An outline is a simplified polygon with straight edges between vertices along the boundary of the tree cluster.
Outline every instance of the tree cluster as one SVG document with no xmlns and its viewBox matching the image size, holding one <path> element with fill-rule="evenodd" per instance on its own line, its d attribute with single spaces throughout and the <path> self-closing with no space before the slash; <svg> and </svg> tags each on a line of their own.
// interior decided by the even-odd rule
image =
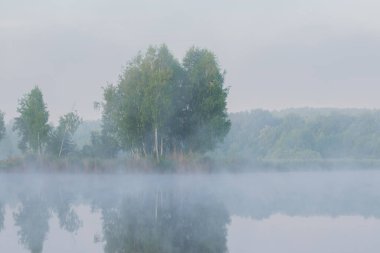
<svg viewBox="0 0 380 253">
<path fill-rule="evenodd" d="M 36 86 L 19 101 L 19 106 L 17 110 L 20 116 L 15 118 L 13 130 L 18 132 L 19 136 L 20 136 L 19 147 L 24 153 L 31 153 L 40 155 L 46 151 L 49 154 L 58 157 L 65 155 L 75 150 L 75 145 L 72 140 L 73 135 L 82 121 L 76 112 L 71 112 L 63 116 L 59 119 L 59 123 L 57 127 L 54 127 L 49 124 L 49 112 L 47 111 L 47 107 L 43 99 L 42 91 Z"/>
<path fill-rule="evenodd" d="M 202 153 L 214 148 L 218 142 L 222 141 L 230 129 L 230 123 L 226 109 L 226 101 L 228 89 L 224 87 L 224 74 L 221 70 L 214 54 L 207 50 L 193 47 L 189 49 L 181 63 L 172 55 L 166 46 L 162 45 L 158 47 L 151 47 L 144 53 L 139 53 L 133 60 L 129 62 L 116 85 L 109 85 L 104 88 L 104 100 L 97 105 L 102 109 L 102 131 L 92 133 L 90 144 L 84 146 L 78 154 L 84 156 L 103 158 L 115 157 L 121 150 L 138 157 L 154 157 L 158 163 L 161 158 L 169 154 L 173 155 L 196 152 Z M 74 152 L 76 147 L 73 137 L 82 121 L 76 112 L 71 112 L 61 117 L 58 126 L 54 127 L 49 122 L 49 114 L 40 89 L 36 87 L 20 99 L 17 111 L 20 115 L 14 120 L 13 130 L 19 134 L 19 148 L 25 153 L 41 155 L 47 153 L 59 158 Z M 4 134 L 3 114 L 0 113 L 0 139 Z"/>
<path fill-rule="evenodd" d="M 204 49 L 192 48 L 187 52 L 181 64 L 170 52 L 166 46 L 150 47 L 144 54 L 140 54 L 129 63 L 120 77 L 118 84 L 107 86 L 104 90 L 104 100 L 101 105 L 103 110 L 103 127 L 102 132 L 104 136 L 115 140 L 122 149 L 141 156 L 153 156 L 158 160 L 166 154 L 174 154 L 178 152 L 204 152 L 214 148 L 217 143 L 223 139 L 230 129 L 230 123 L 226 110 L 226 101 L 228 89 L 224 87 L 224 76 L 218 64 L 214 54 Z"/>
</svg>

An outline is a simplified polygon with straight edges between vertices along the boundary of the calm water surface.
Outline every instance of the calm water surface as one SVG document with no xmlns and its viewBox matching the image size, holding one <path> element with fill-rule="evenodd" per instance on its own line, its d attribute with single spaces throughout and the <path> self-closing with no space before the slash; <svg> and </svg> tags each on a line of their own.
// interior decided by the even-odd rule
<svg viewBox="0 0 380 253">
<path fill-rule="evenodd" d="M 271 252 L 380 252 L 380 171 L 341 171 L 332 172 L 257 173 L 234 175 L 191 176 L 61 175 L 0 175 L 0 252 L 110 252 L 168 252 L 213 252 L 218 253 L 225 252 L 236 253 Z"/>
</svg>

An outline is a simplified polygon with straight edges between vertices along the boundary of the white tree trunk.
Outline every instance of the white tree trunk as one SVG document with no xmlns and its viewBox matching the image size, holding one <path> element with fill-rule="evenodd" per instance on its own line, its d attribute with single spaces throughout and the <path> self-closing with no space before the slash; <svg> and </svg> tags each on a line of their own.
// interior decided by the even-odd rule
<svg viewBox="0 0 380 253">
<path fill-rule="evenodd" d="M 60 149 L 58 157 L 60 158 L 63 150 L 63 146 L 65 137 L 67 131 L 67 127 L 66 125 L 65 129 L 62 139 L 60 147 Z"/>
<path fill-rule="evenodd" d="M 155 147 L 154 150 L 155 148 L 155 153 L 157 162 L 159 162 L 159 157 L 158 142 L 158 130 L 156 126 L 155 129 L 155 134 L 154 132 L 155 138 L 154 136 L 155 144 L 154 142 Z"/>
<path fill-rule="evenodd" d="M 160 148 L 160 155 L 162 158 L 163 154 L 163 139 L 162 137 L 161 137 L 160 141 L 161 139 Z"/>
</svg>

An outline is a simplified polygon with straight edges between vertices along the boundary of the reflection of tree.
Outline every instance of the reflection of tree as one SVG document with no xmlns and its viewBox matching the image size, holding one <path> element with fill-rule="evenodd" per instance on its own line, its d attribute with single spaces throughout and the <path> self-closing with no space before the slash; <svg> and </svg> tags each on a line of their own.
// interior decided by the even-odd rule
<svg viewBox="0 0 380 253">
<path fill-rule="evenodd" d="M 222 253 L 227 251 L 226 244 L 226 225 L 229 221 L 229 217 L 227 212 L 223 205 L 211 198 L 207 198 L 197 197 L 186 194 L 167 194 L 160 192 L 151 192 L 138 196 L 129 196 L 123 199 L 119 205 L 115 207 L 102 209 L 103 219 L 103 232 L 105 243 L 105 252 L 110 253 L 122 252 L 145 253 L 158 253 L 162 252 L 169 253 L 188 253 L 192 252 L 203 253 L 214 253 L 212 252 Z"/>
<path fill-rule="evenodd" d="M 81 226 L 82 222 L 77 214 L 73 209 L 72 207 L 72 203 L 74 198 L 71 194 L 65 191 L 59 190 L 58 190 L 52 195 L 51 204 L 53 210 L 57 215 L 59 222 L 61 228 L 64 229 L 69 232 L 72 233 L 76 232 Z"/>
<path fill-rule="evenodd" d="M 38 193 L 34 192 L 25 193 L 20 199 L 21 205 L 18 210 L 14 213 L 15 225 L 19 227 L 18 234 L 21 243 L 33 253 L 38 253 L 42 252 L 45 239 L 49 229 L 49 219 L 52 212 L 56 213 L 59 221 L 60 227 L 71 233 L 76 232 L 82 224 L 78 216 L 72 207 L 74 196 L 66 191 L 62 191 L 58 189 L 49 189 L 49 190 Z M 1 206 L 0 204 L 0 226 L 1 224 Z"/>
<path fill-rule="evenodd" d="M 38 253 L 42 252 L 44 240 L 49 229 L 48 220 L 49 222 L 50 213 L 47 205 L 45 201 L 41 196 L 36 195 L 29 197 L 23 198 L 21 201 L 22 205 L 16 213 L 14 213 L 15 225 L 20 228 L 18 232 L 19 237 L 22 244 L 33 253 Z"/>
<path fill-rule="evenodd" d="M 0 231 L 3 229 L 4 225 L 4 219 L 5 211 L 4 206 L 1 202 L 0 204 Z"/>
</svg>

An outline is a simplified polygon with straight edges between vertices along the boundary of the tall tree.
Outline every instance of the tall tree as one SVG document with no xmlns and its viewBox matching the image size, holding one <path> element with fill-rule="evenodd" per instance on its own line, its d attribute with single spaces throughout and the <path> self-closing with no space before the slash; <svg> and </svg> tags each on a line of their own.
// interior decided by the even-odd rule
<svg viewBox="0 0 380 253">
<path fill-rule="evenodd" d="M 127 67 L 121 77 L 118 85 L 106 87 L 104 92 L 103 115 L 103 128 L 107 129 L 111 132 L 115 132 L 123 148 L 146 155 L 149 154 L 154 154 L 157 160 L 163 152 L 164 146 L 163 142 L 169 138 L 167 128 L 168 122 L 173 114 L 172 96 L 174 91 L 181 83 L 181 67 L 177 60 L 173 57 L 165 45 L 158 48 L 150 47 L 145 55 L 138 55 Z"/>
<path fill-rule="evenodd" d="M 4 117 L 4 113 L 0 111 L 0 140 L 4 137 L 6 129 L 5 128 Z"/>
<path fill-rule="evenodd" d="M 19 101 L 19 105 L 16 111 L 20 114 L 19 117 L 15 118 L 13 129 L 18 131 L 18 133 L 21 138 L 19 144 L 19 148 L 24 152 L 30 151 L 34 153 L 38 153 L 41 154 L 42 150 L 48 139 L 48 135 L 50 130 L 50 127 L 48 123 L 49 114 L 45 103 L 44 104 L 43 95 L 40 89 L 36 86 Z"/>
<path fill-rule="evenodd" d="M 188 149 L 203 152 L 214 148 L 216 144 L 224 138 L 230 129 L 231 124 L 226 109 L 226 101 L 229 89 L 224 87 L 224 74 L 221 70 L 213 53 L 207 50 L 193 47 L 186 54 L 183 61 L 183 65 L 186 72 L 188 91 L 188 102 L 185 119 L 186 125 L 185 131 L 186 131 L 185 137 L 188 144 Z"/>
</svg>

